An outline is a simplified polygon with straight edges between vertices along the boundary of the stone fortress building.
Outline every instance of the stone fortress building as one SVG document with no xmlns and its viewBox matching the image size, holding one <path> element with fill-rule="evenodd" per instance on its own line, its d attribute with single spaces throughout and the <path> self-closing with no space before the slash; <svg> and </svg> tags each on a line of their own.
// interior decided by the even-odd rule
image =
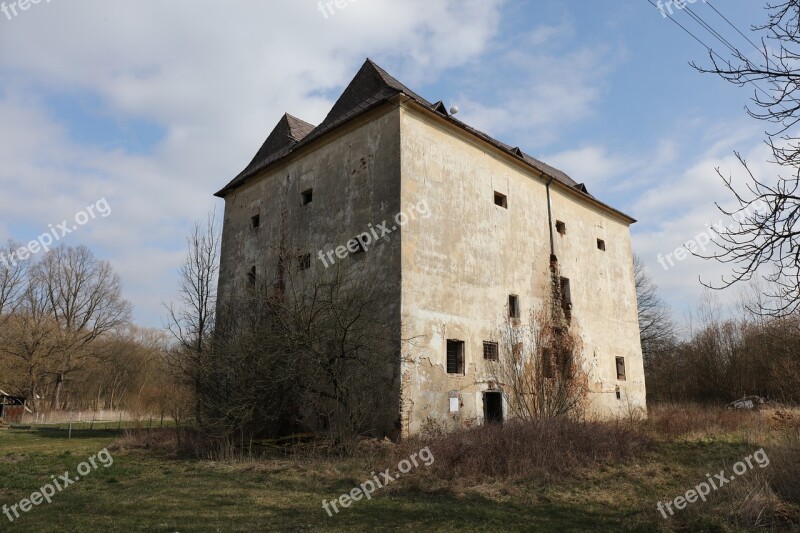
<svg viewBox="0 0 800 533">
<path fill-rule="evenodd" d="M 551 293 L 550 257 L 557 257 L 570 326 L 583 343 L 580 364 L 588 377 L 588 412 L 600 417 L 618 416 L 633 406 L 645 408 L 645 383 L 639 333 L 630 231 L 634 219 L 598 200 L 566 174 L 457 120 L 440 101 L 432 105 L 368 59 L 320 125 L 315 126 L 287 114 L 281 119 L 247 168 L 216 194 L 225 200 L 218 301 L 229 302 L 257 275 L 259 266 L 278 260 L 270 256 L 279 225 L 297 241 L 305 243 L 308 253 L 300 258 L 300 268 L 312 272 L 352 258 L 348 239 L 366 232 L 375 237 L 359 259 L 382 272 L 392 297 L 386 303 L 386 319 L 416 341 L 410 346 L 397 339 L 399 387 L 398 420 L 404 434 L 415 434 L 429 418 L 450 425 L 509 417 L 507 406 L 486 362 L 497 354 L 497 329 L 502 317 L 546 304 Z"/>
</svg>

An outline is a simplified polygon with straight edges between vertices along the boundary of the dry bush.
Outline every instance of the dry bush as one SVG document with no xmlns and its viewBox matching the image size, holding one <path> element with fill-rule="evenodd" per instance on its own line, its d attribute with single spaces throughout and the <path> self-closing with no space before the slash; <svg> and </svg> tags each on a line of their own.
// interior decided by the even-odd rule
<svg viewBox="0 0 800 533">
<path fill-rule="evenodd" d="M 511 417 L 522 420 L 529 420 L 567 416 L 580 417 L 584 412 L 587 399 L 588 377 L 581 364 L 582 342 L 580 336 L 569 330 L 562 316 L 554 315 L 552 303 L 548 303 L 532 309 L 524 323 L 517 319 L 507 318 L 498 331 L 500 357 L 488 363 L 492 374 L 498 381 Z"/>
<path fill-rule="evenodd" d="M 117 449 L 146 450 L 173 455 L 193 457 L 206 460 L 235 460 L 249 454 L 249 448 L 225 439 L 210 437 L 193 428 L 158 428 L 150 429 L 142 427 L 128 430 L 119 438 L 115 441 L 113 447 Z"/>
<path fill-rule="evenodd" d="M 675 513 L 671 526 L 677 531 L 728 531 L 733 527 L 737 531 L 741 529 L 749 530 L 784 531 L 797 523 L 797 509 L 783 501 L 770 485 L 768 471 L 750 471 L 747 475 L 734 479 L 731 484 L 711 493 L 706 502 L 696 502 Z"/>
<path fill-rule="evenodd" d="M 524 422 L 512 421 L 505 425 L 489 424 L 459 431 L 427 440 L 418 437 L 404 441 L 393 449 L 393 459 L 399 461 L 428 445 L 435 459 L 434 463 L 424 471 L 441 480 L 460 480 L 553 479 L 574 473 L 577 467 L 598 465 L 632 456 L 648 448 L 650 441 L 643 435 L 616 423 L 577 422 L 563 417 Z"/>
<path fill-rule="evenodd" d="M 769 431 L 770 424 L 768 418 L 761 412 L 757 410 L 730 410 L 722 406 L 708 406 L 699 404 L 688 403 L 684 404 L 661 404 L 650 407 L 648 417 L 642 424 L 643 429 L 651 436 L 663 439 L 672 440 L 687 439 L 740 432 L 753 436 L 762 435 Z"/>
<path fill-rule="evenodd" d="M 800 431 L 800 410 L 795 408 L 781 407 L 776 407 L 774 411 L 771 414 L 771 421 L 774 428 L 791 432 L 796 432 Z"/>
<path fill-rule="evenodd" d="M 774 491 L 785 501 L 800 507 L 800 427 L 795 426 L 789 429 L 781 440 L 775 446 L 771 446 L 767 450 L 771 463 L 769 470 L 771 475 L 770 484 Z"/>
<path fill-rule="evenodd" d="M 176 429 L 174 428 L 142 429 L 138 428 L 136 429 L 125 430 L 122 436 L 115 440 L 112 449 L 123 450 L 139 449 L 150 450 L 156 450 L 174 452 L 178 451 L 178 445 Z"/>
<path fill-rule="evenodd" d="M 727 530 L 731 525 L 736 529 L 778 531 L 790 530 L 792 526 L 798 524 L 798 506 L 787 501 L 776 491 L 772 482 L 778 466 L 772 459 L 770 466 L 764 470 L 755 470 L 735 479 L 728 485 L 711 494 L 707 502 L 697 502 L 676 513 L 675 530 Z"/>
<path fill-rule="evenodd" d="M 651 408 L 649 419 L 644 423 L 645 433 L 667 440 L 675 440 L 709 436 L 714 437 L 735 434 L 743 435 L 746 441 L 766 443 L 765 450 L 770 461 L 768 467 L 750 471 L 711 495 L 708 502 L 693 504 L 677 515 L 676 529 L 695 530 L 726 529 L 730 527 L 750 529 L 785 530 L 800 523 L 800 428 L 792 411 L 787 409 L 766 408 L 751 411 L 729 410 L 722 407 L 707 407 L 691 404 L 677 405 L 662 405 Z"/>
</svg>

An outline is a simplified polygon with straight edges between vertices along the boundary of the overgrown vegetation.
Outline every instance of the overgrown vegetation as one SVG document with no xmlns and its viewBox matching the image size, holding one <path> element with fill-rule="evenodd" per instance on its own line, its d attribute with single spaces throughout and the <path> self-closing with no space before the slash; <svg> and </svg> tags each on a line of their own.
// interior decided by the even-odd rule
<svg viewBox="0 0 800 533">
<path fill-rule="evenodd" d="M 1 501 L 11 503 L 28 496 L 54 473 L 72 469 L 87 456 L 108 445 L 115 464 L 60 493 L 50 506 L 40 506 L 4 531 L 41 530 L 55 523 L 72 531 L 157 529 L 170 530 L 360 531 L 380 529 L 458 531 L 527 531 L 533 523 L 541 531 L 592 530 L 692 531 L 791 530 L 800 526 L 798 410 L 767 408 L 753 412 L 710 410 L 698 405 L 669 405 L 652 409 L 647 421 L 587 424 L 559 418 L 525 424 L 491 425 L 444 435 L 430 435 L 395 445 L 375 440 L 364 440 L 355 455 L 336 457 L 305 440 L 261 442 L 258 454 L 198 461 L 184 439 L 179 449 L 174 430 L 138 430 L 115 440 L 105 432 L 74 433 L 68 442 L 65 432 L 0 432 Z M 757 467 L 711 494 L 707 502 L 696 502 L 665 520 L 656 509 L 656 502 L 672 498 L 762 447 L 771 461 L 765 469 Z M 347 492 L 379 471 L 391 468 L 427 445 L 435 458 L 431 466 L 421 466 L 330 518 L 320 504 Z"/>
<path fill-rule="evenodd" d="M 644 361 L 649 400 L 659 402 L 694 401 L 707 403 L 711 405 L 729 402 L 747 395 L 759 395 L 774 401 L 797 404 L 800 400 L 800 353 L 797 348 L 800 344 L 800 316 L 757 319 L 748 315 L 737 318 L 722 319 L 713 311 L 701 314 L 701 324 L 691 337 L 683 341 L 675 341 Z"/>
<path fill-rule="evenodd" d="M 564 417 L 512 421 L 504 425 L 489 424 L 436 436 L 423 436 L 405 440 L 393 450 L 392 458 L 398 461 L 425 446 L 429 446 L 437 460 L 424 474 L 452 483 L 479 484 L 483 482 L 523 481 L 554 482 L 565 476 L 573 476 L 583 468 L 593 468 L 621 462 L 645 451 L 652 444 L 648 437 L 621 423 L 580 422 Z"/>
<path fill-rule="evenodd" d="M 554 317 L 550 309 L 552 305 L 548 304 L 541 308 L 532 309 L 526 319 L 508 319 L 499 330 L 499 358 L 489 362 L 489 368 L 498 381 L 512 418 L 524 421 L 531 421 L 544 418 L 579 416 L 584 410 L 588 388 L 588 379 L 580 360 L 582 347 L 580 338 Z"/>
</svg>

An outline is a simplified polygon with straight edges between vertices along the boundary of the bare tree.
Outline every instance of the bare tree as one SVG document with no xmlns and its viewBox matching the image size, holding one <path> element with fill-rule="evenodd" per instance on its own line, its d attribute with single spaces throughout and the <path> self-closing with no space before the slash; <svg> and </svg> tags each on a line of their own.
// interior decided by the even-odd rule
<svg viewBox="0 0 800 533">
<path fill-rule="evenodd" d="M 561 324 L 557 317 L 553 319 L 552 306 L 548 304 L 540 308 L 531 310 L 526 323 L 517 323 L 518 319 L 508 319 L 499 330 L 500 346 L 498 361 L 490 362 L 491 371 L 498 381 L 511 413 L 516 418 L 527 420 L 579 415 L 585 406 L 588 388 L 588 379 L 580 362 L 582 347 L 580 339 Z"/>
<path fill-rule="evenodd" d="M 639 257 L 634 256 L 634 268 L 638 313 L 638 318 L 643 356 L 646 362 L 652 359 L 656 355 L 674 343 L 675 339 L 675 326 L 671 319 L 670 309 L 658 294 L 658 288 L 647 273 L 644 264 Z"/>
<path fill-rule="evenodd" d="M 61 407 L 61 395 L 65 382 L 86 368 L 90 361 L 103 357 L 99 346 L 95 346 L 95 340 L 129 322 L 131 305 L 122 298 L 120 281 L 108 262 L 97 260 L 89 249 L 84 247 L 70 248 L 61 246 L 48 251 L 42 259 L 27 270 L 18 271 L 5 277 L 14 281 L 6 285 L 13 306 L 0 333 L 0 354 L 9 366 L 22 373 L 25 392 L 35 406 L 42 391 L 52 384 L 51 401 L 53 409 Z"/>
<path fill-rule="evenodd" d="M 185 398 L 186 387 L 190 386 L 195 392 L 201 390 L 202 361 L 211 348 L 215 325 L 217 298 L 217 281 L 219 269 L 220 232 L 217 226 L 215 213 L 211 212 L 203 223 L 196 223 L 187 239 L 188 251 L 180 269 L 180 277 L 177 303 L 165 304 L 168 312 L 168 320 L 166 328 L 177 344 L 169 350 L 167 362 L 173 376 L 178 382 L 174 385 L 181 393 L 181 398 Z M 195 404 L 195 418 L 200 421 L 201 413 L 200 404 Z M 184 401 L 172 405 L 171 410 L 176 411 L 178 405 L 183 406 Z"/>
<path fill-rule="evenodd" d="M 57 373 L 59 357 L 62 353 L 62 332 L 48 310 L 45 293 L 34 286 L 28 285 L 14 314 L 9 315 L 0 329 L 0 362 L 3 368 L 0 374 L 0 383 L 3 389 L 26 397 L 31 407 L 37 411 L 41 405 L 40 398 L 47 397 L 46 388 L 51 377 Z"/>
<path fill-rule="evenodd" d="M 727 60 L 710 51 L 711 69 L 692 65 L 701 72 L 715 74 L 736 85 L 753 87 L 752 105 L 747 112 L 754 118 L 775 124 L 774 129 L 766 132 L 766 143 L 772 151 L 772 162 L 780 169 L 776 180 L 766 180 L 755 176 L 745 160 L 738 152 L 736 156 L 748 174 L 748 182 L 744 188 L 734 187 L 732 178 L 716 170 L 736 201 L 736 208 L 728 210 L 716 205 L 722 213 L 735 219 L 738 224 L 720 234 L 717 244 L 719 248 L 715 253 L 702 257 L 731 265 L 732 273 L 710 288 L 722 289 L 752 278 L 758 273 L 771 283 L 769 296 L 756 311 L 763 314 L 778 316 L 790 314 L 800 309 L 800 229 L 797 224 L 800 212 L 800 139 L 794 131 L 800 119 L 800 71 L 797 67 L 800 54 L 800 0 L 784 0 L 776 4 L 767 4 L 770 14 L 767 24 L 752 27 L 752 31 L 762 33 L 757 59 L 751 59 L 736 48 L 733 52 L 733 59 Z"/>
<path fill-rule="evenodd" d="M 25 288 L 27 272 L 29 267 L 29 261 L 14 260 L 12 255 L 20 246 L 10 240 L 5 247 L 0 247 L 0 324 L 5 316 L 6 317 L 14 312 L 22 300 Z"/>
<path fill-rule="evenodd" d="M 92 343 L 103 335 L 129 323 L 132 307 L 122 296 L 121 282 L 108 261 L 98 260 L 90 250 L 83 246 L 73 248 L 62 245 L 47 252 L 40 262 L 31 269 L 30 290 L 41 293 L 47 312 L 57 325 L 61 333 L 59 365 L 55 373 L 55 387 L 52 405 L 57 409 L 61 407 L 60 397 L 64 384 L 71 374 L 81 370 L 86 361 L 103 356 L 102 352 L 92 349 Z"/>
<path fill-rule="evenodd" d="M 399 376 L 402 340 L 399 325 L 399 310 L 387 306 L 387 291 L 392 286 L 379 273 L 358 260 L 343 261 L 324 271 L 319 264 L 311 268 L 302 265 L 301 254 L 284 245 L 277 263 L 283 268 L 274 278 L 253 283 L 233 306 L 220 311 L 214 352 L 202 357 L 199 395 L 207 429 L 218 435 L 234 434 L 238 431 L 248 434 L 279 434 L 308 429 L 327 434 L 338 449 L 346 449 L 361 435 L 392 435 L 399 430 L 400 399 Z M 264 265 L 260 272 L 274 272 L 272 265 Z"/>
<path fill-rule="evenodd" d="M 207 348 L 213 333 L 216 308 L 217 280 L 219 269 L 220 233 L 217 227 L 215 212 L 211 212 L 204 223 L 196 223 L 187 239 L 188 253 L 181 266 L 178 297 L 178 303 L 166 305 L 170 317 L 166 326 L 183 351 L 193 354 L 203 353 Z"/>
</svg>

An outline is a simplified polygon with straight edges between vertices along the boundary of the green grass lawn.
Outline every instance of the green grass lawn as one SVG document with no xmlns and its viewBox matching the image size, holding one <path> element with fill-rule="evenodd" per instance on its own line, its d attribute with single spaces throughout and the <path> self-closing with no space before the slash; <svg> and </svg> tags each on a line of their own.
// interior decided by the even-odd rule
<svg viewBox="0 0 800 533">
<path fill-rule="evenodd" d="M 370 472 L 380 467 L 366 459 L 339 460 L 315 459 L 296 460 L 274 459 L 232 464 L 184 459 L 149 451 L 112 449 L 113 466 L 99 468 L 54 496 L 52 504 L 42 503 L 11 523 L 0 513 L 0 531 L 316 531 L 650 531 L 670 528 L 678 524 L 662 519 L 654 507 L 657 499 L 677 496 L 704 479 L 707 471 L 717 471 L 758 448 L 739 439 L 660 444 L 643 456 L 623 464 L 584 471 L 554 483 L 490 483 L 465 487 L 454 484 L 443 486 L 415 481 L 413 471 L 408 477 L 375 492 L 371 501 L 359 501 L 330 518 L 322 508 L 322 499 L 332 500 L 371 477 Z M 115 442 L 118 434 L 112 430 L 74 430 L 70 441 L 65 430 L 0 431 L 0 505 L 13 505 L 67 470 L 74 477 L 78 464 Z M 718 521 L 710 517 L 708 530 L 717 530 Z"/>
</svg>

